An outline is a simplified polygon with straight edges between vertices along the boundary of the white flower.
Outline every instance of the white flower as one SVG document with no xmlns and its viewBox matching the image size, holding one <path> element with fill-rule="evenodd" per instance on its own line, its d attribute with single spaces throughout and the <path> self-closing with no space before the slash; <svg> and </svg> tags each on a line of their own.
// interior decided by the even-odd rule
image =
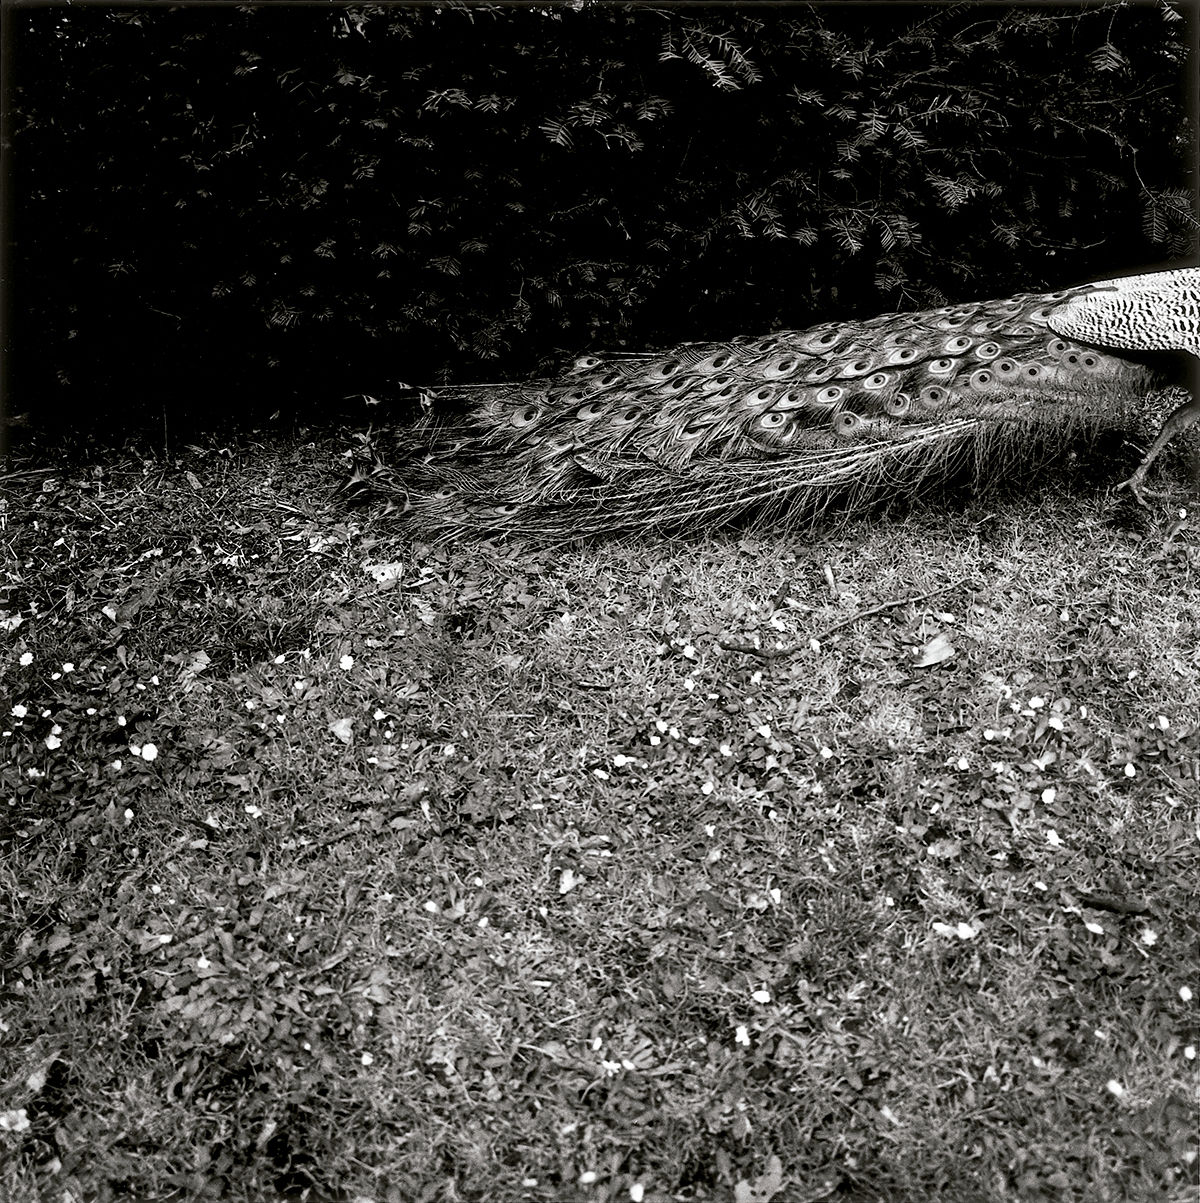
<svg viewBox="0 0 1200 1203">
<path fill-rule="evenodd" d="M 340 657 L 339 666 L 343 671 L 348 671 L 353 668 L 355 662 L 353 657 L 347 654 Z"/>
<path fill-rule="evenodd" d="M 1056 797 L 1056 789 L 1053 787 L 1048 787 L 1042 791 L 1041 800 L 1043 803 L 1048 805 L 1053 803 Z"/>
<path fill-rule="evenodd" d="M 771 994 L 767 989 L 763 988 L 753 992 L 751 998 L 757 1003 L 765 1005 L 771 1001 Z"/>
<path fill-rule="evenodd" d="M 745 1046 L 749 1046 L 751 1042 L 747 1027 L 744 1025 L 738 1025 L 735 1032 L 735 1043 Z"/>
<path fill-rule="evenodd" d="M 29 666 L 33 660 L 32 652 L 25 651 L 19 658 L 19 664 L 23 667 Z"/>
<path fill-rule="evenodd" d="M 65 662 L 62 666 L 62 672 L 68 674 L 74 671 L 75 667 L 74 663 L 70 662 Z"/>
<path fill-rule="evenodd" d="M 1062 847 L 1062 841 L 1056 830 L 1052 828 L 1046 832 L 1046 842 L 1053 847 Z"/>
<path fill-rule="evenodd" d="M 12 705 L 11 712 L 12 716 L 17 718 L 22 719 L 28 715 L 28 711 L 27 707 L 21 704 Z"/>
<path fill-rule="evenodd" d="M 46 737 L 44 741 L 46 747 L 50 750 L 57 750 L 61 745 L 61 740 L 55 735 L 51 734 Z"/>
<path fill-rule="evenodd" d="M 1191 1001 L 1193 997 L 1193 991 L 1186 985 L 1179 987 L 1178 994 L 1180 999 L 1186 1003 Z"/>
<path fill-rule="evenodd" d="M 148 762 L 153 761 L 158 757 L 158 749 L 154 743 L 148 743 L 142 746 L 141 755 L 142 759 Z"/>
</svg>

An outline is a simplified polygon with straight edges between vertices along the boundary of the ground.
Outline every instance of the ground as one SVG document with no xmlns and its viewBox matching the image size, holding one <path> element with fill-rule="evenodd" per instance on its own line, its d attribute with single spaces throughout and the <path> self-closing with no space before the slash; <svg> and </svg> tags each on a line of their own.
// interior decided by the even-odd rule
<svg viewBox="0 0 1200 1203">
<path fill-rule="evenodd" d="M 6 482 L 0 845 L 0 1199 L 13 1200 L 617 1201 L 732 1200 L 741 1203 L 1196 1200 L 1200 972 L 1200 529 L 1168 508 L 1138 522 L 1104 489 L 1054 490 L 978 507 L 936 506 L 801 537 L 768 531 L 553 551 L 501 545 L 414 547 L 394 518 L 348 509 L 332 494 L 349 438 L 325 435 L 189 447 L 174 455 L 104 452 Z"/>
</svg>

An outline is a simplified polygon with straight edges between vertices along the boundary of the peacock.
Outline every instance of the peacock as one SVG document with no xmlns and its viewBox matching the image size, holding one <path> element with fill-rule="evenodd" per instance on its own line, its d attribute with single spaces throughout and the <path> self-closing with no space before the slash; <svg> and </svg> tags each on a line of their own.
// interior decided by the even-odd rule
<svg viewBox="0 0 1200 1203">
<path fill-rule="evenodd" d="M 451 422 L 432 416 L 396 433 L 396 447 L 385 463 L 376 450 L 350 481 L 350 493 L 390 496 L 418 538 L 511 536 L 553 541 L 711 529 L 742 519 L 809 524 L 835 504 L 854 512 L 872 498 L 925 491 L 966 470 L 972 479 L 996 478 L 1027 459 L 1032 444 L 1061 445 L 1071 433 L 1117 422 L 1164 382 L 1158 351 L 1200 353 L 1200 268 L 1184 268 L 1113 279 L 1057 291 L 835 323 L 724 342 L 685 343 L 666 353 L 585 356 L 554 380 L 438 390 L 438 407 L 468 405 L 466 416 Z M 1126 486 L 1141 503 L 1146 472 L 1171 437 L 1200 418 L 1200 400 L 1193 398 L 1173 411 Z"/>
</svg>

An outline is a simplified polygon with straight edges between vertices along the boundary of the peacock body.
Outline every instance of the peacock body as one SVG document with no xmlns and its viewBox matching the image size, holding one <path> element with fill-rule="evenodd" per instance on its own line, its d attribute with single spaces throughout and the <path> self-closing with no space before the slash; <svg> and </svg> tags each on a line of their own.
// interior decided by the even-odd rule
<svg viewBox="0 0 1200 1203">
<path fill-rule="evenodd" d="M 727 342 L 684 344 L 665 354 L 587 356 L 556 380 L 442 390 L 438 404 L 470 402 L 468 417 L 450 425 L 431 419 L 401 435 L 405 445 L 387 466 L 378 461 L 355 478 L 359 488 L 396 495 L 415 533 L 425 538 L 505 534 L 552 540 L 717 527 L 743 516 L 806 522 L 835 502 L 852 506 L 882 493 L 919 491 L 967 465 L 979 476 L 997 476 L 1040 435 L 1053 441 L 1084 425 L 1111 424 L 1162 382 L 1161 368 L 1142 353 L 1168 350 L 1200 352 L 1200 269 L 1190 267 L 1063 290 L 836 323 Z M 1197 403 L 1191 400 L 1175 412 L 1131 483 L 1136 493 L 1150 461 L 1173 432 L 1197 418 Z"/>
</svg>

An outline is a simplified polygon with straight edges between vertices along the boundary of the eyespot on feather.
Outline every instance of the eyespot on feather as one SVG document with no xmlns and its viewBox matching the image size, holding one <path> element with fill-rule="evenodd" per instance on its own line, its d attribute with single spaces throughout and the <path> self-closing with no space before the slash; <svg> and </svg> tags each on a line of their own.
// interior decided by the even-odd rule
<svg viewBox="0 0 1200 1203">
<path fill-rule="evenodd" d="M 840 386 L 832 385 L 824 388 L 817 392 L 813 400 L 814 405 L 824 408 L 832 408 L 840 404 L 846 394 L 846 389 Z"/>
<path fill-rule="evenodd" d="M 742 402 L 752 408 L 760 408 L 769 404 L 775 397 L 775 390 L 769 386 L 762 386 L 743 395 Z"/>
<path fill-rule="evenodd" d="M 762 373 L 764 378 L 772 380 L 780 379 L 793 374 L 797 370 L 800 361 L 794 355 L 786 355 L 765 366 Z"/>
<path fill-rule="evenodd" d="M 516 428 L 524 428 L 535 422 L 542 412 L 538 406 L 530 405 L 515 411 L 510 415 L 509 424 Z"/>
</svg>

